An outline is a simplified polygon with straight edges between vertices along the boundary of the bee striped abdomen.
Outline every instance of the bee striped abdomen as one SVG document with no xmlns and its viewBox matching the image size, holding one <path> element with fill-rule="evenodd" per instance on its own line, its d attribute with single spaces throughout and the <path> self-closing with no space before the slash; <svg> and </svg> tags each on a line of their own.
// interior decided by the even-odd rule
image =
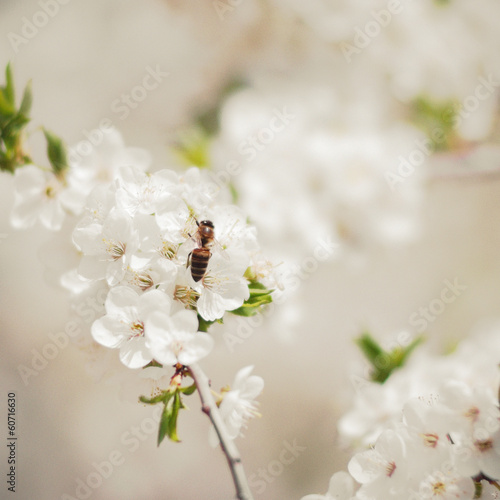
<svg viewBox="0 0 500 500">
<path fill-rule="evenodd" d="M 191 260 L 191 273 L 194 281 L 197 282 L 201 280 L 205 274 L 207 269 L 209 260 L 211 256 L 211 251 L 207 248 L 197 248 L 192 251 Z"/>
</svg>

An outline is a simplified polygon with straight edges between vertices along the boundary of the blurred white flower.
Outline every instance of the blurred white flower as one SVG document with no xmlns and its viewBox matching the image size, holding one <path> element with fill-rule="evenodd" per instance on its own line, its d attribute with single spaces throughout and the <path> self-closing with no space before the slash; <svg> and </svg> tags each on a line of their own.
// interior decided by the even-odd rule
<svg viewBox="0 0 500 500">
<path fill-rule="evenodd" d="M 447 470 L 444 472 L 438 470 L 425 477 L 419 484 L 417 490 L 411 491 L 415 498 L 435 498 L 441 500 L 470 500 L 474 498 L 475 488 L 473 480 L 469 477 L 465 477 L 454 471 Z"/>
<path fill-rule="evenodd" d="M 365 380 L 357 385 L 352 408 L 341 417 L 338 424 L 339 433 L 353 445 L 358 446 L 372 443 L 390 421 L 399 421 L 401 410 L 407 401 L 413 398 L 444 398 L 448 390 L 443 385 L 443 381 L 452 381 L 455 385 L 471 387 L 484 387 L 485 393 L 490 395 L 490 400 L 497 391 L 500 378 L 497 366 L 500 353 L 499 324 L 493 324 L 490 328 L 476 332 L 468 339 L 462 341 L 454 352 L 446 356 L 436 356 L 431 354 L 425 345 L 418 348 L 402 368 L 395 370 L 387 380 L 382 384 Z M 450 416 L 445 419 L 448 424 L 448 431 L 452 431 L 456 426 Z M 455 398 L 455 405 L 464 404 L 464 396 Z M 446 402 L 451 398 L 447 397 L 442 401 Z M 450 409 L 453 405 L 446 403 Z"/>
<path fill-rule="evenodd" d="M 403 429 L 396 430 L 388 429 L 379 436 L 373 448 L 355 455 L 348 464 L 348 469 L 351 475 L 362 485 L 358 494 L 362 497 L 382 498 L 400 498 L 407 484 L 410 469 L 412 465 L 407 461 L 406 442 L 406 436 Z"/>
<path fill-rule="evenodd" d="M 151 160 L 149 152 L 143 149 L 126 146 L 120 133 L 114 126 L 98 131 L 98 136 L 91 145 L 89 141 L 83 141 L 69 149 L 68 156 L 71 168 L 70 182 L 80 186 L 84 186 L 87 195 L 95 186 L 114 181 L 119 169 L 124 166 L 132 166 L 144 172 L 150 166 Z"/>
<path fill-rule="evenodd" d="M 49 230 L 57 231 L 61 229 L 66 213 L 77 213 L 84 196 L 76 189 L 68 188 L 64 178 L 56 176 L 53 172 L 44 170 L 33 165 L 28 165 L 15 170 L 15 200 L 11 215 L 11 224 L 18 229 L 23 229 L 31 227 L 39 220 Z"/>
<path fill-rule="evenodd" d="M 134 166 L 120 167 L 117 173 L 116 206 L 126 211 L 132 216 L 138 213 L 149 214 L 153 214 L 158 211 L 158 207 L 165 203 L 169 203 L 171 198 L 175 197 L 171 194 L 175 186 L 176 176 L 174 172 L 167 170 L 163 170 L 152 175 L 146 173 Z M 178 204 L 179 199 L 175 198 L 173 202 L 174 206 Z"/>
<path fill-rule="evenodd" d="M 466 383 L 452 381 L 445 385 L 440 394 L 440 403 L 453 410 L 446 420 L 448 424 L 450 437 L 454 444 L 455 452 L 459 458 L 457 460 L 457 469 L 465 476 L 476 476 L 481 472 L 494 479 L 500 479 L 500 412 L 497 399 L 492 391 L 484 387 L 469 387 Z"/>
<path fill-rule="evenodd" d="M 318 107 L 310 103 L 317 90 L 308 82 L 292 82 L 277 79 L 257 88 L 246 89 L 232 95 L 224 102 L 221 112 L 221 129 L 211 149 L 213 163 L 225 165 L 236 164 L 233 177 L 222 171 L 236 187 L 243 207 L 259 227 L 260 236 L 271 241 L 280 258 L 301 258 L 314 252 L 314 243 L 321 237 L 340 242 L 345 250 L 368 252 L 372 245 L 390 245 L 414 240 L 419 235 L 420 213 L 426 165 L 420 164 L 393 189 L 387 179 L 387 173 L 398 171 L 423 135 L 420 131 L 401 122 L 388 126 L 384 122 L 376 127 L 368 127 L 358 121 L 353 125 L 344 122 L 353 110 L 348 109 L 341 113 L 336 93 L 320 93 L 324 100 Z M 283 123 L 276 127 L 280 117 Z M 288 209 L 293 203 L 293 213 Z"/>
<path fill-rule="evenodd" d="M 354 500 L 354 483 L 352 478 L 346 471 L 338 471 L 330 479 L 328 492 L 324 495 L 314 494 L 307 495 L 300 500 Z"/>
</svg>

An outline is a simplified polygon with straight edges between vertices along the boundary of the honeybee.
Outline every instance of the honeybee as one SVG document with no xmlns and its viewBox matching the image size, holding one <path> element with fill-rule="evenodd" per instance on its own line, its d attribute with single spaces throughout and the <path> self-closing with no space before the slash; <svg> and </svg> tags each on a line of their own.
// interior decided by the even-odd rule
<svg viewBox="0 0 500 500">
<path fill-rule="evenodd" d="M 220 250 L 222 255 L 227 258 L 220 243 L 215 238 L 215 231 L 213 222 L 209 220 L 204 220 L 200 222 L 195 220 L 198 228 L 195 234 L 191 237 L 195 242 L 197 246 L 189 253 L 186 265 L 187 267 L 191 266 L 191 274 L 194 281 L 197 282 L 201 280 L 205 275 L 207 270 L 209 261 L 212 255 L 211 250 L 212 247 L 216 247 Z"/>
</svg>

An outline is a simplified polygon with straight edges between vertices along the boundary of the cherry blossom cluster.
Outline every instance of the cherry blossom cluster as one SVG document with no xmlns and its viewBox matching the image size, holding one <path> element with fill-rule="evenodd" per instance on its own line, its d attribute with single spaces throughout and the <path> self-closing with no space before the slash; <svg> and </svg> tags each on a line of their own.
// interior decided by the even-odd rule
<svg viewBox="0 0 500 500">
<path fill-rule="evenodd" d="M 188 367 L 206 357 L 214 347 L 214 337 L 206 332 L 212 323 L 221 322 L 227 312 L 244 315 L 255 314 L 260 304 L 270 300 L 270 292 L 260 281 L 257 260 L 259 250 L 255 228 L 248 224 L 245 215 L 239 208 L 224 201 L 224 195 L 196 166 L 181 173 L 165 169 L 149 174 L 150 156 L 144 150 L 126 147 L 118 130 L 110 129 L 99 144 L 84 156 L 77 154 L 79 145 L 70 150 L 68 164 L 62 171 L 43 169 L 31 163 L 15 170 L 15 203 L 10 219 L 16 228 L 32 227 L 38 220 L 47 228 L 61 233 L 62 245 L 47 248 L 41 253 L 51 255 L 72 255 L 71 265 L 65 263 L 57 268 L 58 282 L 70 291 L 74 310 L 79 316 L 83 304 L 96 297 L 101 306 L 94 308 L 91 323 L 76 340 L 95 358 L 92 368 L 99 376 L 113 366 L 112 361 L 103 369 L 96 360 L 110 360 L 106 350 L 115 349 L 122 364 L 129 369 L 140 369 L 139 378 L 148 383 L 136 385 L 154 398 L 143 402 L 168 402 L 170 395 L 183 390 L 182 379 L 189 374 Z M 263 389 L 263 379 L 252 374 L 250 366 L 238 371 L 233 389 L 222 392 L 218 402 L 232 440 L 237 437 L 249 418 L 257 414 L 254 400 Z M 201 279 L 194 280 L 191 266 L 192 251 L 200 247 L 199 229 L 201 221 L 211 221 L 216 235 L 209 245 L 210 253 L 204 262 L 206 268 Z M 175 428 L 168 437 L 176 440 Z"/>
<path fill-rule="evenodd" d="M 453 499 L 470 500 L 474 498 L 491 499 L 500 498 L 500 416 L 498 386 L 499 382 L 498 363 L 495 354 L 498 350 L 490 347 L 498 345 L 498 327 L 461 344 L 454 354 L 433 359 L 421 350 L 402 368 L 393 372 L 384 384 L 355 380 L 356 394 L 355 406 L 339 422 L 340 434 L 359 450 L 348 463 L 349 474 L 341 471 L 333 475 L 327 495 L 307 495 L 303 500 L 335 499 L 339 500 L 362 499 Z M 360 484 L 356 494 L 353 479 Z"/>
<path fill-rule="evenodd" d="M 121 167 L 118 172 L 116 182 L 108 186 L 99 186 L 89 196 L 85 215 L 73 232 L 73 241 L 83 254 L 77 273 L 86 280 L 105 280 L 110 289 L 106 302 L 106 315 L 93 324 L 92 333 L 96 341 L 110 348 L 119 348 L 121 361 L 130 368 L 140 368 L 155 360 L 163 364 L 191 364 L 206 356 L 213 347 L 213 339 L 207 334 L 198 332 L 198 314 L 206 321 L 214 321 L 222 318 L 225 312 L 237 309 L 249 298 L 248 280 L 243 276 L 250 263 L 250 250 L 256 248 L 255 232 L 248 228 L 243 216 L 237 208 L 232 206 L 210 207 L 211 198 L 205 190 L 198 169 L 189 170 L 182 178 L 172 171 L 164 170 L 149 175 L 134 167 Z M 198 282 L 194 282 L 188 262 L 189 256 L 194 247 L 192 239 L 197 230 L 197 221 L 210 218 L 218 230 L 222 250 L 210 258 L 205 276 Z"/>
</svg>

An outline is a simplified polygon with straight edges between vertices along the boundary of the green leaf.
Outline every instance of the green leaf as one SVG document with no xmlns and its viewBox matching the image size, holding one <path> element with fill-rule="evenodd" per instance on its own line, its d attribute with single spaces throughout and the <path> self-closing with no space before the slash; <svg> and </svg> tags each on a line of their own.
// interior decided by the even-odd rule
<svg viewBox="0 0 500 500">
<path fill-rule="evenodd" d="M 253 299 L 251 298 L 245 302 L 242 306 L 236 309 L 228 312 L 236 315 L 248 317 L 253 316 L 259 312 L 260 307 L 264 305 L 272 302 L 272 298 L 269 294 L 259 299 Z"/>
<path fill-rule="evenodd" d="M 180 409 L 184 408 L 181 398 L 179 389 L 173 393 L 173 396 L 165 406 L 161 417 L 158 436 L 157 445 L 159 446 L 166 436 L 167 438 L 178 443 L 180 440 L 177 434 L 177 420 Z"/>
<path fill-rule="evenodd" d="M 238 308 L 229 312 L 236 315 L 248 317 L 257 314 L 261 306 L 272 302 L 272 290 L 267 289 L 264 285 L 257 281 L 252 281 L 248 284 L 250 297 Z"/>
<path fill-rule="evenodd" d="M 391 351 L 384 351 L 381 347 L 373 338 L 369 333 L 364 333 L 355 341 L 372 366 L 371 378 L 373 382 L 384 383 L 393 371 L 403 366 L 406 361 L 413 350 L 424 340 L 423 337 L 417 337 L 407 347 L 398 346 Z"/>
<path fill-rule="evenodd" d="M 57 136 L 48 130 L 44 129 L 44 134 L 46 138 L 47 142 L 47 155 L 52 166 L 53 170 L 56 175 L 60 175 L 65 170 L 69 167 L 67 157 L 67 152 L 66 147 L 62 139 Z"/>
<path fill-rule="evenodd" d="M 0 87 L 0 115 L 5 118 L 11 117 L 15 112 L 15 92 L 11 67 L 9 62 L 5 70 L 5 77 L 6 83 L 4 87 Z"/>
<path fill-rule="evenodd" d="M 250 266 L 245 270 L 244 277 L 250 281 L 252 283 L 258 284 L 257 283 L 258 283 L 256 273 L 255 275 L 254 269 Z M 260 285 L 260 284 L 258 285 L 262 286 L 264 285 Z"/>
<path fill-rule="evenodd" d="M 228 187 L 231 195 L 232 201 L 233 204 L 237 205 L 239 201 L 239 194 L 237 189 L 234 183 L 233 182 L 229 182 Z"/>
<path fill-rule="evenodd" d="M 168 428 L 170 416 L 170 412 L 167 410 L 167 406 L 165 404 L 165 407 L 162 413 L 159 426 L 159 429 L 157 441 L 157 446 L 159 446 L 165 437 L 168 433 Z"/>
<path fill-rule="evenodd" d="M 431 143 L 433 151 L 441 151 L 450 149 L 458 139 L 456 131 L 456 125 L 457 113 L 460 109 L 460 105 L 455 100 L 437 101 L 432 100 L 426 96 L 418 96 L 411 104 L 412 120 L 414 124 L 425 132 Z"/>
<path fill-rule="evenodd" d="M 5 93 L 4 89 L 0 88 L 0 115 L 3 119 L 4 121 L 7 117 L 8 118 L 14 114 L 15 110 L 15 106 L 11 105 L 5 95 Z"/>
<path fill-rule="evenodd" d="M 6 67 L 5 73 L 6 83 L 4 90 L 4 95 L 7 101 L 11 106 L 15 108 L 15 91 L 12 72 L 11 66 L 9 62 Z"/>
<path fill-rule="evenodd" d="M 193 384 L 185 387 L 180 387 L 170 386 L 170 388 L 164 391 L 159 395 L 152 398 L 148 398 L 144 396 L 139 397 L 140 401 L 146 404 L 153 404 L 164 403 L 164 408 L 161 417 L 158 430 L 157 445 L 159 446 L 166 436 L 171 440 L 176 442 L 180 441 L 177 432 L 177 423 L 179 411 L 185 407 L 182 401 L 181 394 L 188 396 L 194 393 L 197 389 L 196 384 Z"/>
<path fill-rule="evenodd" d="M 177 434 L 177 423 L 179 411 L 184 408 L 179 391 L 176 391 L 173 400 L 171 415 L 167 429 L 169 439 L 176 442 L 180 441 Z"/>
<path fill-rule="evenodd" d="M 377 358 L 383 354 L 383 350 L 382 349 L 377 342 L 373 339 L 369 333 L 363 333 L 362 336 L 355 340 L 355 341 L 369 361 L 373 364 Z"/>
<path fill-rule="evenodd" d="M 20 133 L 29 121 L 29 118 L 21 114 L 17 114 L 4 125 L 2 132 L 2 136 L 7 149 L 14 149 L 20 141 Z"/>
<path fill-rule="evenodd" d="M 15 101 L 15 90 L 13 76 L 10 63 L 6 66 L 5 73 L 6 84 L 0 88 L 0 170 L 14 172 L 17 167 L 24 165 L 32 161 L 28 155 L 23 151 L 22 144 L 22 131 L 29 121 L 29 112 L 31 104 L 31 86 L 29 82 L 24 92 L 23 99 L 19 111 L 16 110 Z"/>
<path fill-rule="evenodd" d="M 194 128 L 190 130 L 182 133 L 172 148 L 178 159 L 187 166 L 196 166 L 200 168 L 208 167 L 209 159 L 209 155 L 210 137 L 200 128 Z"/>
<path fill-rule="evenodd" d="M 261 289 L 262 288 L 253 288 L 249 285 L 250 296 L 249 300 L 253 298 L 260 298 L 264 296 L 270 296 L 271 294 L 274 290 L 270 290 L 265 288 Z"/>
<path fill-rule="evenodd" d="M 403 366 L 406 361 L 415 348 L 419 345 L 424 341 L 424 336 L 419 336 L 414 339 L 408 346 L 404 347 L 401 346 L 394 349 L 391 353 L 391 357 L 394 364 L 398 367 Z"/>
<path fill-rule="evenodd" d="M 24 90 L 23 96 L 19 110 L 19 114 L 29 118 L 32 104 L 32 84 L 31 79 L 27 84 Z"/>
<path fill-rule="evenodd" d="M 266 291 L 270 293 L 273 291 L 266 288 L 266 286 L 255 280 L 251 280 L 249 284 L 249 288 L 251 293 L 253 292 L 251 291 Z"/>
</svg>

